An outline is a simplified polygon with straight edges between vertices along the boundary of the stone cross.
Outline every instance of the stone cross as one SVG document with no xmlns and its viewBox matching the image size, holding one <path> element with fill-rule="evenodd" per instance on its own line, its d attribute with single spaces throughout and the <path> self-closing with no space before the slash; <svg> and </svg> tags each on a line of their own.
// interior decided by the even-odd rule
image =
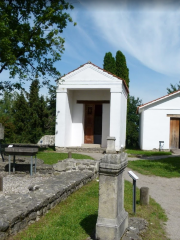
<svg viewBox="0 0 180 240">
<path fill-rule="evenodd" d="M 99 171 L 99 202 L 98 217 L 96 225 L 96 239 L 101 240 L 120 240 L 125 230 L 128 226 L 128 214 L 124 208 L 124 185 L 123 172 L 127 165 L 127 154 L 123 152 L 119 154 L 106 154 L 100 162 Z"/>
</svg>

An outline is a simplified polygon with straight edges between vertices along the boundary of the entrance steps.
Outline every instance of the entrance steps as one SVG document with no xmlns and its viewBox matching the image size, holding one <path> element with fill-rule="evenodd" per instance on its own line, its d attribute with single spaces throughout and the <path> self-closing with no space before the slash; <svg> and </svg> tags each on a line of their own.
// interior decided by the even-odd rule
<svg viewBox="0 0 180 240">
<path fill-rule="evenodd" d="M 171 152 L 176 155 L 180 155 L 180 149 L 171 149 Z"/>
<path fill-rule="evenodd" d="M 100 148 L 102 146 L 99 144 L 82 144 L 82 146 L 80 147 L 85 148 Z"/>
</svg>

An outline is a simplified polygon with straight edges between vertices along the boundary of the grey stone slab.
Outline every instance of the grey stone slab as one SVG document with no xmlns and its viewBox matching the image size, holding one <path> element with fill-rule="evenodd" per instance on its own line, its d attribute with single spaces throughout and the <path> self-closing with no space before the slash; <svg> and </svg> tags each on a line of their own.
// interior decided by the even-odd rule
<svg viewBox="0 0 180 240">
<path fill-rule="evenodd" d="M 26 194 L 8 194 L 4 196 L 0 196 L 0 239 L 6 238 L 8 233 L 14 234 L 25 227 L 30 223 L 31 223 L 44 214 L 51 208 L 53 207 L 81 186 L 83 186 L 86 182 L 91 180 L 95 174 L 86 172 L 87 173 L 81 172 L 72 172 L 70 173 L 64 173 L 53 177 L 43 181 L 39 184 L 39 188 L 35 191 L 30 192 Z"/>
<path fill-rule="evenodd" d="M 9 155 L 18 155 L 29 156 L 33 156 L 37 154 L 38 150 L 38 148 L 34 148 L 20 147 L 7 147 L 9 148 L 5 148 L 5 153 Z"/>
</svg>

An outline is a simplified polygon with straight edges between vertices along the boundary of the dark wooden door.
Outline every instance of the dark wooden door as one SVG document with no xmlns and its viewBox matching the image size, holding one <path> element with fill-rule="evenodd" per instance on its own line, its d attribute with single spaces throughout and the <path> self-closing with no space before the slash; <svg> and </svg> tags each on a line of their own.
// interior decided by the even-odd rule
<svg viewBox="0 0 180 240">
<path fill-rule="evenodd" d="M 171 118 L 170 121 L 170 149 L 178 149 L 179 147 L 179 130 L 180 130 L 179 126 L 180 122 L 179 124 L 179 119 L 175 119 Z"/>
<path fill-rule="evenodd" d="M 85 137 L 84 142 L 86 143 L 93 144 L 94 142 L 94 121 L 95 105 L 93 104 L 85 104 L 85 128 L 84 126 Z"/>
</svg>

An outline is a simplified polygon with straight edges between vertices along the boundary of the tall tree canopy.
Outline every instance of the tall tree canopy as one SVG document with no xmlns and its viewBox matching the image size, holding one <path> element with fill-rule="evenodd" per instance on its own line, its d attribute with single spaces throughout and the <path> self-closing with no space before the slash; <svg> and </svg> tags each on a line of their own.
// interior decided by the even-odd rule
<svg viewBox="0 0 180 240">
<path fill-rule="evenodd" d="M 54 62 L 55 62 L 61 59 L 61 55 L 64 50 L 64 39 L 59 35 L 62 33 L 68 22 L 72 22 L 72 19 L 67 12 L 68 9 L 73 9 L 73 6 L 64 0 L 7 0 L 3 1 L 0 1 L 0 74 L 5 70 L 9 70 L 10 76 L 12 78 L 18 75 L 20 80 L 27 79 L 34 80 L 37 76 L 43 78 L 43 82 L 44 84 L 48 83 L 50 77 L 58 78 L 60 75 L 59 71 L 54 67 Z M 0 89 L 8 88 L 11 89 L 14 87 L 20 87 L 20 82 L 12 84 L 10 81 L 2 82 L 2 78 L 0 84 Z"/>
<path fill-rule="evenodd" d="M 169 88 L 167 88 L 167 93 L 169 94 L 178 90 L 180 90 L 180 80 L 179 83 L 174 85 L 172 84 L 171 83 Z"/>
<path fill-rule="evenodd" d="M 4 142 L 7 143 L 36 143 L 44 135 L 54 135 L 55 129 L 55 87 L 51 86 L 50 91 L 51 93 L 48 98 L 44 98 L 43 96 L 39 96 L 39 92 L 40 86 L 38 79 L 32 81 L 30 86 L 29 93 L 21 90 L 21 93 L 15 92 L 13 93 L 5 92 L 0 100 L 0 122 L 4 125 L 5 129 L 5 137 Z"/>
<path fill-rule="evenodd" d="M 116 53 L 116 57 L 114 58 L 111 52 L 106 53 L 104 57 L 104 62 L 103 67 L 106 71 L 110 72 L 123 79 L 126 83 L 129 88 L 129 81 L 130 83 L 129 76 L 129 69 L 127 68 L 126 59 L 123 53 L 119 50 Z"/>
<path fill-rule="evenodd" d="M 115 73 L 116 75 L 124 80 L 125 80 L 126 83 L 129 88 L 129 69 L 127 67 L 126 63 L 126 59 L 124 55 L 121 51 L 117 51 L 116 56 L 116 73 Z"/>
<path fill-rule="evenodd" d="M 116 63 L 114 57 L 113 57 L 111 52 L 107 52 L 109 53 L 106 53 L 104 59 L 104 63 L 103 68 L 107 71 L 113 73 L 111 74 L 116 74 Z"/>
</svg>

